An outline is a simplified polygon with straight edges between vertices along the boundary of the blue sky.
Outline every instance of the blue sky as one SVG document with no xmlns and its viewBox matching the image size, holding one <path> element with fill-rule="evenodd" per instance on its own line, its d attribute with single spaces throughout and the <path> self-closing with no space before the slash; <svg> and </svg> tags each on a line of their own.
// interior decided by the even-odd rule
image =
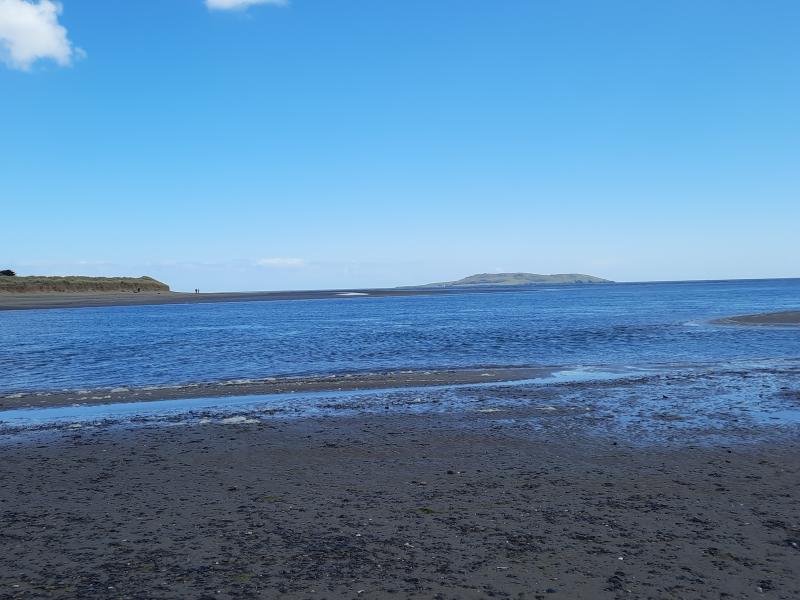
<svg viewBox="0 0 800 600">
<path fill-rule="evenodd" d="M 253 290 L 405 285 L 454 278 L 483 271 L 583 272 L 619 280 L 644 280 L 800 276 L 800 3 L 795 1 L 691 0 L 496 0 L 295 0 L 230 9 L 208 7 L 203 0 L 64 0 L 43 18 L 50 29 L 23 31 L 8 24 L 30 0 L 0 0 L 0 199 L 5 223 L 0 236 L 0 261 L 25 274 L 152 274 L 178 289 Z"/>
</svg>

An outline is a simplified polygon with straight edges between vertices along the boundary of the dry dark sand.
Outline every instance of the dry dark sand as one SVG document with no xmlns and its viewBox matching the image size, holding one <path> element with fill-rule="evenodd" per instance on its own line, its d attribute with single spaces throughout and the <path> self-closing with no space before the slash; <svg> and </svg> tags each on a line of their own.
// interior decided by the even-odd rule
<svg viewBox="0 0 800 600">
<path fill-rule="evenodd" d="M 789 325 L 800 325 L 800 311 L 783 311 L 781 312 L 763 313 L 747 315 L 735 316 L 716 320 L 715 323 L 720 324 L 743 325 L 770 325 L 774 326 Z"/>
<path fill-rule="evenodd" d="M 0 445 L 0 598 L 680 598 L 800 598 L 800 512 L 798 508 L 800 453 L 795 444 L 775 440 L 724 447 L 689 445 L 639 447 L 568 424 L 533 435 L 504 425 L 487 413 L 452 413 L 305 419 L 245 425 L 216 424 L 128 429 L 98 428 L 46 437 L 10 438 Z"/>
</svg>

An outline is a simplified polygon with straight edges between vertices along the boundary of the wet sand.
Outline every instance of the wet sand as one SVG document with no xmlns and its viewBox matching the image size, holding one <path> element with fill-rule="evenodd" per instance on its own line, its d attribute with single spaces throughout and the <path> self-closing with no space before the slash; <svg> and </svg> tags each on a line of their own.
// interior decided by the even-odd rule
<svg viewBox="0 0 800 600">
<path fill-rule="evenodd" d="M 731 364 L 572 381 L 556 377 L 531 382 L 397 389 L 299 397 L 299 412 L 268 399 L 252 405 L 227 402 L 204 409 L 187 400 L 179 413 L 146 413 L 152 402 L 133 404 L 141 413 L 113 418 L 115 407 L 95 406 L 89 419 L 0 427 L 0 598 L 488 598 L 796 598 L 800 596 L 800 513 L 797 509 L 800 486 L 800 394 L 797 361 L 768 361 L 738 368 Z M 452 372 L 397 372 L 392 387 L 405 378 L 453 378 Z M 363 385 L 389 375 L 371 374 L 357 384 Z"/>
<path fill-rule="evenodd" d="M 532 434 L 487 414 L 462 412 L 446 414 L 339 417 L 231 425 L 214 424 L 115 430 L 100 428 L 69 432 L 52 438 L 22 437 L 0 444 L 0 540 L 0 598 L 557 598 L 800 598 L 800 513 L 796 510 L 800 483 L 800 452 L 790 439 L 717 446 L 689 443 L 643 447 L 620 437 L 600 436 L 574 421 L 557 419 L 553 429 Z"/>
<path fill-rule="evenodd" d="M 791 326 L 800 325 L 800 311 L 783 311 L 781 312 L 764 313 L 736 316 L 728 317 L 713 321 L 718 324 L 742 325 Z"/>
<path fill-rule="evenodd" d="M 79 404 L 84 405 L 95 405 L 180 399 L 265 395 L 298 392 L 377 390 L 382 389 L 517 381 L 545 377 L 553 373 L 555 369 L 543 367 L 489 367 L 482 369 L 465 369 L 414 371 L 409 370 L 374 373 L 340 374 L 300 377 L 281 377 L 256 380 L 238 380 L 222 382 L 195 383 L 171 386 L 155 386 L 139 388 L 128 388 L 124 387 L 86 390 L 46 391 L 0 395 L 0 410 L 16 408 L 38 408 Z"/>
</svg>

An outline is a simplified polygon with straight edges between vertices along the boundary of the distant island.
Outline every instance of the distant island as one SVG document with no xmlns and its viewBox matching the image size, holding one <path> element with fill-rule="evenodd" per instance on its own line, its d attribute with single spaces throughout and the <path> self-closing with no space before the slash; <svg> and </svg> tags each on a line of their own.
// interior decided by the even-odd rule
<svg viewBox="0 0 800 600">
<path fill-rule="evenodd" d="M 551 274 L 549 275 L 517 272 L 515 273 L 486 273 L 472 275 L 456 281 L 434 283 L 418 286 L 424 288 L 436 288 L 478 286 L 513 286 L 537 284 L 579 284 L 614 283 L 609 280 L 585 274 Z"/>
<path fill-rule="evenodd" d="M 0 280 L 0 293 L 15 294 L 79 293 L 136 293 L 141 292 L 158 293 L 171 291 L 169 286 L 150 277 L 144 276 L 136 278 L 130 277 L 42 276 L 29 276 L 1 275 Z"/>
</svg>

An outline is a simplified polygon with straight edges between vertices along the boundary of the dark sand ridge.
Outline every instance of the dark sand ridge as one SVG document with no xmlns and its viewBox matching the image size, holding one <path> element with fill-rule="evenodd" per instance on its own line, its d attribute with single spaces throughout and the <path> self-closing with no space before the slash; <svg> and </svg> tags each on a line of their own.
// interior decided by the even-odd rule
<svg viewBox="0 0 800 600">
<path fill-rule="evenodd" d="M 70 405 L 75 403 L 96 405 L 126 402 L 138 402 L 176 399 L 264 395 L 294 392 L 341 391 L 483 383 L 514 381 L 547 377 L 557 369 L 542 367 L 488 367 L 481 369 L 464 369 L 416 371 L 410 370 L 375 373 L 340 374 L 300 377 L 281 377 L 256 380 L 237 380 L 226 382 L 214 382 L 169 386 L 157 386 L 138 388 L 110 388 L 104 389 L 19 393 L 0 395 L 0 409 L 48 407 Z"/>
<path fill-rule="evenodd" d="M 800 325 L 800 311 L 782 311 L 780 312 L 764 313 L 736 316 L 715 320 L 714 323 L 721 324 L 756 325 Z"/>
<path fill-rule="evenodd" d="M 152 293 L 148 292 L 136 293 L 42 293 L 22 294 L 0 293 L 0 310 L 14 310 L 64 308 L 83 308 L 87 307 L 209 303 L 228 302 L 307 300 L 334 299 L 356 299 L 366 297 L 378 297 L 491 293 L 521 291 L 513 287 L 508 288 L 489 287 L 485 288 L 439 289 L 358 289 L 258 292 L 193 293 L 171 292 Z"/>
<path fill-rule="evenodd" d="M 69 433 L 53 440 L 23 438 L 0 445 L 0 541 L 0 598 L 459 598 L 732 598 L 800 598 L 800 515 L 796 510 L 800 483 L 800 453 L 795 444 L 780 442 L 711 447 L 684 442 L 668 447 L 633 447 L 623 438 L 598 437 L 568 418 L 553 418 L 553 428 L 527 434 L 486 414 L 462 414 L 312 419 L 244 425 L 207 425 L 115 431 L 100 428 Z"/>
</svg>

